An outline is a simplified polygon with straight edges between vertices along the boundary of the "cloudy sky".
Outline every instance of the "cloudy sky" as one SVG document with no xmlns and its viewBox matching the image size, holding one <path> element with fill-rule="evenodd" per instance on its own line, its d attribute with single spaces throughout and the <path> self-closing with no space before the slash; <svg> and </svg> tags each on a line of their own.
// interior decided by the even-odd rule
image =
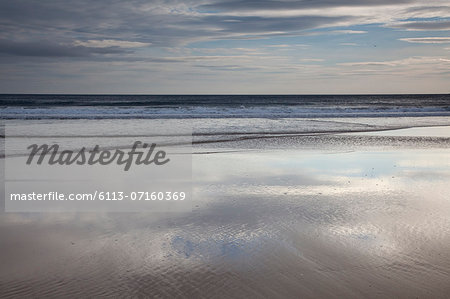
<svg viewBox="0 0 450 299">
<path fill-rule="evenodd" d="M 166 0 L 155 1 L 83 0 L 1 0 L 0 8 L 0 93 L 134 93 L 157 94 L 229 94 L 233 93 L 280 94 L 354 93 L 450 93 L 450 0 L 299 0 L 210 0 L 188 1 Z"/>
</svg>

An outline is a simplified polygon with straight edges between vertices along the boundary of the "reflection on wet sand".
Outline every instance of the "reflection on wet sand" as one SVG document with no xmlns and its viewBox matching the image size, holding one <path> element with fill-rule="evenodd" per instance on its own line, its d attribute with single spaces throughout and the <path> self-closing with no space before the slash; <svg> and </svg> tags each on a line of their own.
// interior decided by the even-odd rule
<svg viewBox="0 0 450 299">
<path fill-rule="evenodd" d="M 1 251 L 0 290 L 2 297 L 44 296 L 49 297 L 117 296 L 156 297 L 283 297 L 287 298 L 310 297 L 446 297 L 450 292 L 450 199 L 450 165 L 448 141 L 442 139 L 440 145 L 424 149 L 407 147 L 390 148 L 374 147 L 370 150 L 349 146 L 341 151 L 298 149 L 287 146 L 269 150 L 242 149 L 219 153 L 194 155 L 194 188 L 196 201 L 192 212 L 172 214 L 119 213 L 115 214 L 81 213 L 77 214 L 3 214 L 0 219 Z M 215 148 L 198 148 L 198 152 L 214 152 Z"/>
</svg>

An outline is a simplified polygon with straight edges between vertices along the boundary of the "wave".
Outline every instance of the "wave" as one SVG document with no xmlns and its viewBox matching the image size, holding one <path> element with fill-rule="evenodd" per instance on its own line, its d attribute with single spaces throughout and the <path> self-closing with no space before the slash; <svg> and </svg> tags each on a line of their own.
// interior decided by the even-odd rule
<svg viewBox="0 0 450 299">
<path fill-rule="evenodd" d="M 96 106 L 81 107 L 77 106 L 55 107 L 13 107 L 9 106 L 0 108 L 2 119 L 128 119 L 132 118 L 137 119 L 151 119 L 218 118 L 329 118 L 352 117 L 410 117 L 433 116 L 450 116 L 450 107 L 361 107 L 357 108 L 351 107 L 321 107 L 287 106 L 217 107 L 192 106 L 182 107 L 168 107 L 164 108 L 158 107 L 140 107 L 128 106 L 124 107 Z"/>
</svg>

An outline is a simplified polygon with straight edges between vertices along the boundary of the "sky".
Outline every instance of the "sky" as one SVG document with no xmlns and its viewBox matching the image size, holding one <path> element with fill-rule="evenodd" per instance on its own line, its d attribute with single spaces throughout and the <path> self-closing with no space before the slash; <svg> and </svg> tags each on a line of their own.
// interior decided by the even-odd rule
<svg viewBox="0 0 450 299">
<path fill-rule="evenodd" d="M 391 93 L 450 93 L 450 0 L 419 1 L 415 0 L 212 0 L 187 1 L 167 0 L 152 1 L 84 0 L 1 0 L 0 8 L 0 93 L 153 94 L 368 94 Z"/>
</svg>

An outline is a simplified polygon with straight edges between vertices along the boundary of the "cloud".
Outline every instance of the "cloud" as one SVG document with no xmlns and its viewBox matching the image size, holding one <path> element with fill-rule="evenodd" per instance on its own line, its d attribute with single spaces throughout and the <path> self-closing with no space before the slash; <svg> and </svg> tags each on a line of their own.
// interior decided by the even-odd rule
<svg viewBox="0 0 450 299">
<path fill-rule="evenodd" d="M 328 0 L 314 0 L 292 1 L 268 0 L 232 0 L 230 1 L 220 1 L 199 6 L 199 8 L 207 11 L 214 10 L 225 11 L 266 10 L 292 10 L 317 8 L 332 7 L 337 7 L 376 6 L 409 3 L 414 2 L 411 0 L 398 0 L 394 1 L 388 0 L 342 0 L 338 1 Z"/>
<path fill-rule="evenodd" d="M 396 39 L 411 43 L 448 43 L 448 37 L 432 37 L 439 34 L 416 32 L 421 31 L 447 30 L 449 23 L 450 5 L 447 0 L 196 0 L 132 0 L 128 1 L 108 0 L 89 1 L 85 0 L 47 1 L 18 0 L 14 1 L 0 1 L 0 90 L 10 90 L 11 85 L 38 90 L 61 88 L 55 83 L 65 80 L 67 88 L 76 91 L 90 85 L 94 91 L 99 85 L 107 92 L 112 85 L 119 90 L 125 71 L 129 80 L 128 91 L 133 91 L 134 87 L 153 92 L 178 87 L 190 89 L 190 85 L 210 88 L 204 81 L 230 71 L 238 78 L 233 82 L 247 90 L 268 89 L 273 82 L 292 82 L 293 86 L 298 86 L 298 80 L 318 80 L 316 86 L 327 86 L 324 80 L 336 78 L 336 87 L 345 74 L 370 72 L 402 66 L 402 74 L 410 74 L 409 66 L 421 65 L 420 69 L 433 71 L 438 62 L 432 61 L 428 64 L 412 60 L 409 64 L 395 64 L 403 56 L 434 56 L 448 59 L 448 51 L 438 47 L 420 47 L 405 43 L 400 46 Z M 362 61 L 356 65 L 341 65 L 355 60 Z M 406 36 L 400 31 L 390 28 L 412 31 Z M 217 80 L 217 90 L 225 90 Z M 230 83 L 232 78 L 220 77 Z M 429 86 L 438 81 L 433 77 Z M 48 85 L 43 84 L 44 76 Z M 88 74 L 96 74 L 88 79 Z M 246 88 L 246 80 L 251 81 Z M 318 57 L 324 61 L 319 63 Z"/>
<path fill-rule="evenodd" d="M 278 48 L 283 49 L 294 48 L 298 47 L 299 48 L 307 48 L 311 46 L 312 45 L 306 44 L 277 44 L 275 45 L 269 45 L 266 47 L 273 48 Z"/>
<path fill-rule="evenodd" d="M 0 53 L 9 55 L 18 56 L 41 57 L 86 57 L 98 54 L 119 54 L 130 53 L 129 51 L 115 47 L 105 47 L 101 48 L 80 46 L 55 44 L 55 43 L 43 41 L 37 42 L 34 41 L 30 42 L 17 42 L 6 40 L 0 40 Z"/>
<path fill-rule="evenodd" d="M 55 44 L 73 44 L 88 47 L 104 47 L 135 48 L 148 46 L 155 47 L 168 47 L 181 46 L 198 41 L 225 39 L 245 39 L 266 38 L 274 36 L 298 36 L 307 34 L 306 30 L 339 26 L 348 26 L 359 24 L 388 22 L 417 14 L 418 9 L 425 11 L 426 7 L 417 7 L 417 2 L 410 0 L 342 0 L 338 1 L 326 0 L 281 1 L 276 0 L 249 1 L 245 0 L 215 2 L 210 0 L 195 1 L 159 0 L 155 1 L 133 0 L 127 2 L 108 0 L 89 1 L 85 0 L 71 1 L 40 1 L 24 0 L 20 1 L 0 1 L 0 38 L 22 42 L 48 35 Z M 332 31 L 337 34 L 361 34 L 367 32 L 360 30 L 341 29 Z M 438 8 L 434 7 L 429 13 L 442 16 Z M 407 10 L 410 5 L 414 6 L 416 11 Z"/>
<path fill-rule="evenodd" d="M 420 43 L 433 44 L 437 44 L 450 43 L 450 37 L 419 37 L 417 38 L 400 38 L 399 40 L 411 43 Z"/>
<path fill-rule="evenodd" d="M 303 58 L 305 59 L 301 59 L 301 61 L 306 62 L 320 62 L 324 61 L 324 59 L 312 58 Z"/>
<path fill-rule="evenodd" d="M 372 23 L 388 23 L 420 13 L 432 14 L 439 17 L 446 12 L 447 5 L 436 5 L 439 1 L 435 0 L 427 5 L 411 0 L 305 0 L 301 1 L 283 0 L 262 0 L 258 1 L 238 0 L 223 1 L 205 0 L 199 1 L 157 0 L 153 1 L 137 0 L 126 1 L 100 0 L 94 2 L 86 0 L 68 1 L 59 1 L 53 0 L 43 1 L 21 0 L 21 1 L 0 1 L 0 38 L 14 42 L 31 42 L 43 37 L 50 37 L 53 44 L 79 46 L 87 48 L 118 48 L 127 49 L 151 47 L 180 47 L 195 42 L 213 40 L 239 40 L 264 39 L 276 36 L 288 37 L 312 35 L 312 29 Z M 363 34 L 367 31 L 342 28 L 328 31 L 333 34 Z M 408 23 L 398 23 L 397 26 L 414 26 Z M 74 53 L 67 57 L 79 55 Z M 438 26 L 446 26 L 444 22 Z M 432 26 L 422 24 L 416 26 Z"/>
<path fill-rule="evenodd" d="M 363 34 L 367 33 L 367 31 L 355 30 L 335 30 L 331 31 L 331 33 L 340 34 Z"/>
<path fill-rule="evenodd" d="M 421 21 L 403 22 L 399 22 L 392 24 L 386 26 L 393 28 L 404 29 L 414 31 L 433 31 L 446 30 L 450 30 L 450 20 L 447 20 L 443 21 Z"/>
<path fill-rule="evenodd" d="M 244 67 L 241 65 L 203 65 L 197 64 L 193 66 L 195 67 L 208 69 L 214 71 L 256 71 L 262 69 L 259 67 Z"/>
<path fill-rule="evenodd" d="M 339 22 L 346 21 L 349 17 L 342 16 L 330 17 L 326 16 L 280 17 L 241 16 L 234 16 L 234 17 L 215 15 L 210 15 L 194 20 L 191 19 L 180 22 L 186 29 L 190 26 L 201 28 L 212 26 L 216 29 L 208 34 L 211 38 L 218 38 L 223 39 L 241 37 L 263 37 L 281 35 L 302 35 L 301 31 L 317 28 L 326 24 L 339 24 Z"/>
<path fill-rule="evenodd" d="M 428 5 L 421 5 L 409 7 L 405 9 L 405 13 L 406 13 L 412 16 L 410 17 L 425 18 L 430 18 L 436 16 L 448 16 L 450 13 L 450 7 L 447 2 L 442 2 L 442 4 L 447 4 L 445 5 L 435 5 L 435 3 L 430 2 L 426 4 Z"/>
<path fill-rule="evenodd" d="M 401 66 L 422 65 L 437 64 L 441 65 L 450 64 L 450 59 L 445 58 L 441 57 L 436 57 L 420 56 L 418 57 L 411 57 L 403 59 L 384 61 L 372 61 L 356 62 L 340 63 L 337 65 L 354 67 L 357 66 Z"/>
<path fill-rule="evenodd" d="M 92 40 L 82 41 L 76 40 L 74 43 L 75 46 L 81 46 L 93 48 L 106 48 L 113 47 L 128 48 L 132 48 L 145 47 L 151 45 L 151 43 L 134 42 L 130 41 L 114 40 Z"/>
<path fill-rule="evenodd" d="M 20 42 L 29 41 L 44 36 L 50 36 L 52 41 L 57 44 L 70 44 L 92 48 L 109 47 L 132 48 L 149 46 L 156 47 L 167 47 L 180 46 L 197 41 L 225 39 L 245 39 L 266 38 L 272 36 L 282 36 L 303 35 L 305 30 L 338 25 L 344 22 L 349 22 L 351 17 L 345 15 L 337 16 L 310 15 L 306 16 L 271 16 L 257 15 L 243 16 L 235 14 L 202 13 L 199 9 L 198 2 L 159 1 L 151 2 L 140 0 L 135 0 L 125 3 L 119 1 L 101 0 L 93 2 L 84 0 L 74 1 L 38 1 L 25 0 L 9 2 L 5 1 L 0 2 L 0 38 Z"/>
</svg>

